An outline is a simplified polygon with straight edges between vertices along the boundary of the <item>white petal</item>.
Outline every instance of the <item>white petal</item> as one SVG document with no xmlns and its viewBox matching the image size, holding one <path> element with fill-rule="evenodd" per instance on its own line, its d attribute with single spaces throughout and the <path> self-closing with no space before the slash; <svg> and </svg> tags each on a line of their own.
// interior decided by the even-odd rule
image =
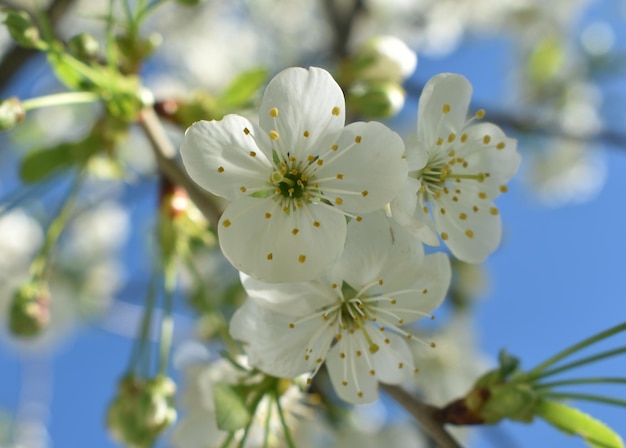
<svg viewBox="0 0 626 448">
<path fill-rule="evenodd" d="M 433 213 L 435 217 L 437 227 L 443 240 L 456 258 L 469 263 L 480 263 L 499 246 L 501 238 L 501 220 L 498 209 L 487 199 L 482 200 L 477 197 L 473 200 L 468 200 L 464 198 L 458 202 L 454 202 L 448 195 L 442 195 L 435 205 Z M 442 207 L 446 210 L 445 214 L 440 213 Z"/>
<path fill-rule="evenodd" d="M 403 289 L 412 284 L 416 271 L 422 264 L 424 260 L 424 251 L 422 243 L 404 228 L 394 223 L 392 225 L 393 243 L 390 248 L 387 256 L 384 268 L 380 273 L 380 277 L 384 282 L 381 289 L 376 291 L 384 292 L 385 291 Z"/>
<path fill-rule="evenodd" d="M 375 369 L 373 363 L 369 357 L 368 349 L 364 344 L 364 339 L 360 333 L 351 334 L 344 331 L 342 339 L 332 347 L 327 357 L 326 364 L 331 382 L 338 396 L 343 400 L 349 403 L 356 404 L 372 403 L 378 399 L 378 384 L 376 376 L 370 372 Z M 357 357 L 357 350 L 362 354 Z"/>
<path fill-rule="evenodd" d="M 517 150 L 517 143 L 515 139 L 507 138 L 503 131 L 497 126 L 491 123 L 482 123 L 469 127 L 464 131 L 468 137 L 466 142 L 458 147 L 457 155 L 464 158 L 469 165 L 460 171 L 477 173 L 478 172 L 489 173 L 489 177 L 485 181 L 499 186 L 509 181 L 519 168 L 521 158 Z M 454 173 L 461 168 L 455 165 Z"/>
<path fill-rule="evenodd" d="M 252 300 L 248 300 L 234 314 L 230 323 L 230 334 L 237 340 L 244 342 L 244 347 L 249 357 L 250 364 L 271 375 L 286 378 L 291 378 L 313 370 L 317 364 L 317 359 L 324 359 L 335 333 L 334 328 L 328 326 L 321 316 L 296 324 L 292 329 L 290 325 L 296 321 L 293 316 L 284 315 L 264 307 Z M 307 353 L 307 348 L 313 349 Z M 304 358 L 309 353 L 309 359 Z"/>
<path fill-rule="evenodd" d="M 361 223 L 353 219 L 348 225 L 348 230 L 344 251 L 332 270 L 336 275 L 357 290 L 370 283 L 378 280 L 386 263 L 388 253 L 391 248 L 392 240 L 391 228 L 388 220 L 382 211 L 363 215 Z"/>
<path fill-rule="evenodd" d="M 301 316 L 313 313 L 319 309 L 336 302 L 339 298 L 334 290 L 327 284 L 316 281 L 292 283 L 265 283 L 241 273 L 241 282 L 249 297 L 260 305 L 289 316 Z"/>
<path fill-rule="evenodd" d="M 258 198 L 244 197 L 236 200 L 227 206 L 219 222 L 219 240 L 222 251 L 228 260 L 239 270 L 257 279 L 268 282 L 293 282 L 306 281 L 318 278 L 329 265 L 337 259 L 343 249 L 346 232 L 345 217 L 329 208 L 319 205 L 306 204 L 288 214 L 282 211 L 273 198 Z"/>
<path fill-rule="evenodd" d="M 451 132 L 456 133 L 463 128 L 467 118 L 467 114 L 472 92 L 472 86 L 466 78 L 460 75 L 447 73 L 443 73 L 435 76 L 428 81 L 423 90 L 419 100 L 418 113 L 418 139 L 428 148 L 432 148 L 439 136 L 445 137 Z M 445 105 L 449 106 L 449 111 L 444 113 Z"/>
<path fill-rule="evenodd" d="M 418 240 L 425 244 L 432 246 L 439 246 L 439 241 L 436 228 L 431 216 L 425 206 L 423 195 L 420 194 L 417 198 L 417 203 L 411 221 L 404 225 L 405 229 Z"/>
<path fill-rule="evenodd" d="M 448 255 L 441 252 L 425 256 L 424 261 L 415 272 L 410 282 L 406 283 L 399 291 L 415 290 L 411 292 L 403 292 L 396 294 L 389 290 L 384 291 L 396 300 L 395 305 L 388 301 L 381 301 L 378 306 L 391 312 L 403 320 L 403 324 L 409 324 L 423 317 L 423 313 L 429 314 L 439 307 L 445 298 L 450 284 L 451 276 L 451 270 Z M 392 321 L 394 325 L 400 324 Z"/>
<path fill-rule="evenodd" d="M 370 333 L 375 336 L 374 340 L 379 345 L 379 349 L 375 354 L 371 355 L 374 365 L 376 376 L 381 382 L 389 384 L 399 384 L 409 379 L 414 372 L 414 363 L 412 353 L 404 337 L 389 332 L 381 333 L 374 330 Z"/>
<path fill-rule="evenodd" d="M 380 123 L 372 122 L 365 123 L 361 122 L 348 125 L 341 133 L 337 141 L 338 150 L 322 156 L 323 164 L 316 172 L 316 179 L 328 179 L 320 183 L 320 188 L 329 199 L 339 207 L 350 212 L 363 213 L 371 212 L 382 207 L 392 200 L 401 190 L 405 183 L 408 171 L 406 160 L 403 158 L 404 144 L 399 135 Z"/>
<path fill-rule="evenodd" d="M 183 163 L 191 178 L 203 188 L 216 195 L 232 200 L 244 194 L 241 187 L 248 190 L 260 187 L 267 183 L 272 172 L 271 153 L 266 153 L 271 146 L 263 132 L 259 132 L 257 128 L 245 118 L 237 115 L 227 115 L 220 121 L 201 121 L 195 123 L 187 129 L 184 139 L 180 149 Z M 249 129 L 249 134 L 244 133 L 244 129 Z M 257 146 L 258 141 L 261 147 Z"/>
<path fill-rule="evenodd" d="M 417 194 L 421 186 L 421 182 L 413 177 L 408 177 L 401 191 L 390 203 L 391 212 L 394 219 L 402 225 L 407 225 L 411 222 L 417 203 Z"/>
<path fill-rule="evenodd" d="M 300 160 L 310 154 L 315 155 L 314 147 L 317 140 L 326 134 L 335 132 L 343 128 L 345 121 L 345 102 L 342 90 L 329 73 L 321 68 L 312 67 L 308 70 L 294 67 L 282 71 L 273 78 L 268 85 L 263 97 L 259 114 L 259 125 L 268 132 L 275 130 L 280 137 L 276 142 L 284 157 L 287 151 Z"/>
</svg>

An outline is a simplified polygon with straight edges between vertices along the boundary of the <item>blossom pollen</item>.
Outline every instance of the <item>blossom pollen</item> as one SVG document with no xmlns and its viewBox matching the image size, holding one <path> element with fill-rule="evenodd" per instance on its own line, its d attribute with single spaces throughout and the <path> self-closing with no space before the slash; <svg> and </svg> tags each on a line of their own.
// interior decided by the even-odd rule
<svg viewBox="0 0 626 448">
<path fill-rule="evenodd" d="M 269 114 L 270 116 L 275 118 L 278 117 L 279 113 L 278 108 L 274 107 L 269 110 Z"/>
<path fill-rule="evenodd" d="M 229 227 L 231 225 L 231 221 L 229 219 L 225 219 L 227 220 L 224 220 L 222 224 L 223 224 L 223 227 Z"/>
<path fill-rule="evenodd" d="M 337 116 L 339 115 L 341 110 L 340 107 L 336 106 L 332 108 L 331 113 L 332 115 Z"/>
<path fill-rule="evenodd" d="M 223 173 L 225 170 L 221 165 L 219 168 L 218 166 L 217 172 L 219 173 Z"/>
<path fill-rule="evenodd" d="M 266 257 L 267 259 L 267 260 L 271 261 L 273 258 L 273 253 L 268 253 Z"/>
<path fill-rule="evenodd" d="M 358 135 L 355 138 L 355 143 L 361 143 L 362 139 L 362 137 Z"/>
<path fill-rule="evenodd" d="M 300 255 L 298 258 L 298 262 L 300 263 L 304 263 L 306 260 L 306 255 Z"/>
<path fill-rule="evenodd" d="M 268 134 L 271 139 L 274 140 L 278 140 L 280 137 L 279 133 L 277 131 L 273 130 L 271 130 Z"/>
</svg>

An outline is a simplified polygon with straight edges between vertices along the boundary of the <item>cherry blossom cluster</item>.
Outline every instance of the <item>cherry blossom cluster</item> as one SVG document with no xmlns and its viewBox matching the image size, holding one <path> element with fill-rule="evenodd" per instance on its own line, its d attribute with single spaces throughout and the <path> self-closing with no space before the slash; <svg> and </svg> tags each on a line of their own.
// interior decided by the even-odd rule
<svg viewBox="0 0 626 448">
<path fill-rule="evenodd" d="M 378 397 L 378 383 L 401 384 L 418 371 L 411 344 L 434 347 L 434 343 L 416 336 L 410 326 L 420 318 L 429 318 L 446 296 L 451 276 L 449 257 L 444 251 L 425 254 L 423 244 L 438 246 L 441 240 L 457 259 L 474 263 L 483 261 L 499 245 L 501 234 L 500 213 L 493 203 L 521 163 L 515 142 L 494 124 L 479 121 L 485 113 L 480 111 L 468 119 L 472 85 L 461 75 L 441 74 L 431 79 L 424 88 L 419 105 L 416 144 L 406 145 L 399 135 L 379 122 L 354 122 L 347 125 L 344 94 L 327 70 L 313 68 L 287 68 L 272 79 L 263 94 L 257 123 L 238 115 L 227 115 L 220 121 L 198 121 L 187 130 L 181 149 L 184 165 L 195 182 L 210 192 L 229 201 L 219 221 L 217 230 L 222 253 L 239 271 L 248 299 L 231 319 L 230 334 L 243 343 L 251 365 L 268 374 L 289 379 L 307 373 L 309 380 L 325 365 L 338 396 L 354 404 L 374 402 Z"/>
</svg>

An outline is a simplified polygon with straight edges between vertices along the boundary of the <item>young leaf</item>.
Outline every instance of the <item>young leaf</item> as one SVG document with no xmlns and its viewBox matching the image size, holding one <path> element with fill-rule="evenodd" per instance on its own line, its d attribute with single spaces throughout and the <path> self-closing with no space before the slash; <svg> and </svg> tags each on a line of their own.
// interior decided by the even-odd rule
<svg viewBox="0 0 626 448">
<path fill-rule="evenodd" d="M 537 405 L 535 409 L 535 414 L 558 429 L 568 434 L 581 436 L 590 447 L 595 448 L 624 448 L 624 444 L 620 436 L 602 422 L 579 410 L 555 401 L 542 400 Z"/>
<path fill-rule="evenodd" d="M 216 411 L 217 424 L 219 429 L 231 432 L 243 428 L 249 423 L 251 416 L 242 398 L 232 387 L 227 384 L 221 383 L 217 383 L 214 387 L 214 396 Z"/>
<path fill-rule="evenodd" d="M 267 71 L 264 69 L 254 69 L 242 73 L 236 77 L 234 81 L 230 84 L 219 100 L 222 107 L 226 109 L 232 109 L 245 105 L 259 89 L 265 81 L 267 77 Z"/>
</svg>

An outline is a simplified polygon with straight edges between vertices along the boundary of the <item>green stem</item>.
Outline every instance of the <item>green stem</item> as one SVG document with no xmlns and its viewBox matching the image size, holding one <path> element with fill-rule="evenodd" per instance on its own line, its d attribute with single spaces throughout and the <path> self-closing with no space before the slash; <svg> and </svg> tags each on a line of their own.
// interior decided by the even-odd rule
<svg viewBox="0 0 626 448">
<path fill-rule="evenodd" d="M 246 440 L 248 436 L 251 427 L 254 421 L 254 415 L 256 414 L 258 406 L 263 398 L 266 392 L 266 388 L 261 387 L 258 392 L 257 396 L 254 399 L 251 405 L 251 417 L 250 421 L 245 428 L 242 438 L 239 443 L 239 448 L 244 448 Z"/>
<path fill-rule="evenodd" d="M 291 432 L 287 424 L 283 409 L 280 403 L 280 397 L 276 391 L 275 391 L 274 395 L 274 399 L 276 404 L 280 419 L 282 427 L 284 432 L 285 438 L 288 448 L 295 448 L 295 444 L 291 434 Z"/>
<path fill-rule="evenodd" d="M 140 328 L 138 337 L 135 341 L 128 368 L 136 373 L 139 373 L 141 359 L 145 357 L 146 361 L 144 365 L 147 367 L 145 374 L 149 376 L 150 356 L 150 350 L 146 350 L 145 348 L 150 338 L 150 332 L 152 325 L 152 318 L 156 300 L 157 284 L 158 277 L 154 269 L 150 281 L 147 294 Z"/>
<path fill-rule="evenodd" d="M 539 384 L 532 387 L 536 390 L 547 389 L 568 385 L 591 384 L 626 384 L 626 378 L 602 377 L 598 377 L 596 378 L 583 378 L 575 379 L 563 380 Z"/>
<path fill-rule="evenodd" d="M 531 379 L 538 377 L 542 371 L 568 356 L 586 347 L 623 331 L 626 330 L 626 322 L 623 323 L 608 329 L 590 337 L 558 353 L 528 372 L 527 377 Z"/>
<path fill-rule="evenodd" d="M 619 348 L 600 353 L 596 355 L 590 356 L 568 364 L 562 366 L 551 370 L 545 370 L 537 376 L 533 378 L 533 380 L 542 379 L 574 368 L 610 357 L 615 356 L 626 353 L 626 347 L 621 347 Z"/>
<path fill-rule="evenodd" d="M 228 327 L 227 321 L 221 311 L 217 308 L 213 308 L 209 312 L 219 319 L 217 330 L 228 351 L 234 354 L 241 353 L 238 345 L 231 336 Z M 193 259 L 191 253 L 187 253 L 185 256 L 185 263 L 204 297 L 207 296 L 208 292 L 204 282 L 204 280 Z"/>
<path fill-rule="evenodd" d="M 233 440 L 235 435 L 235 432 L 234 431 L 228 433 L 228 436 L 221 445 L 221 448 L 228 448 Z"/>
<path fill-rule="evenodd" d="M 164 273 L 165 283 L 165 297 L 162 320 L 161 326 L 160 347 L 159 373 L 166 374 L 173 336 L 173 318 L 172 314 L 173 308 L 173 301 L 176 284 L 176 265 L 174 257 L 168 257 L 165 261 Z"/>
<path fill-rule="evenodd" d="M 76 176 L 64 202 L 56 216 L 50 224 L 47 230 L 43 246 L 38 255 L 34 260 L 31 266 L 31 278 L 39 278 L 43 277 L 48 266 L 49 257 L 67 223 L 85 177 L 84 171 L 82 171 Z"/>
<path fill-rule="evenodd" d="M 265 419 L 264 435 L 263 448 L 269 448 L 269 444 L 270 426 L 272 414 L 272 408 L 273 400 L 269 400 L 268 402 L 266 420 Z"/>
<path fill-rule="evenodd" d="M 26 111 L 32 110 L 40 108 L 58 106 L 75 104 L 90 103 L 96 102 L 100 100 L 99 95 L 91 92 L 66 92 L 62 93 L 38 97 L 22 101 L 22 106 L 25 112 Z"/>
<path fill-rule="evenodd" d="M 603 396 L 591 394 L 569 393 L 545 393 L 540 395 L 545 398 L 550 398 L 558 400 L 564 400 L 568 399 L 577 400 L 589 401 L 601 403 L 626 407 L 626 400 Z"/>
</svg>

